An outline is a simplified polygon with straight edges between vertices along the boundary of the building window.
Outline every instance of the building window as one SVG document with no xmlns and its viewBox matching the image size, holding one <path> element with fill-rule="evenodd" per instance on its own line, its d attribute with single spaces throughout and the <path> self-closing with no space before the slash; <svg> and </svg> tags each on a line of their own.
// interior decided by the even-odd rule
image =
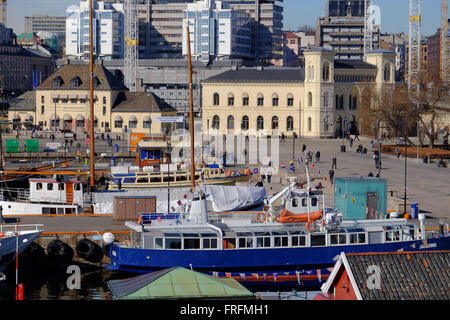
<svg viewBox="0 0 450 320">
<path fill-rule="evenodd" d="M 259 93 L 257 99 L 257 105 L 260 106 L 264 106 L 264 99 L 263 94 Z"/>
<path fill-rule="evenodd" d="M 293 131 L 294 129 L 294 121 L 292 116 L 288 116 L 287 119 L 286 130 L 289 131 Z"/>
<path fill-rule="evenodd" d="M 130 120 L 129 123 L 129 128 L 137 128 L 137 120 Z"/>
<path fill-rule="evenodd" d="M 314 66 L 309 66 L 308 69 L 308 79 L 310 80 L 314 80 Z"/>
<path fill-rule="evenodd" d="M 248 94 L 244 94 L 243 97 L 243 106 L 248 106 L 249 104 L 249 99 Z"/>
<path fill-rule="evenodd" d="M 45 103 L 45 97 L 43 96 L 41 96 L 41 103 Z"/>
<path fill-rule="evenodd" d="M 273 116 L 272 121 L 272 129 L 278 129 L 279 121 L 277 116 Z"/>
<path fill-rule="evenodd" d="M 279 98 L 277 94 L 274 94 L 272 97 L 272 106 L 278 106 L 279 102 Z"/>
<path fill-rule="evenodd" d="M 145 121 L 143 121 L 143 128 L 150 129 L 151 127 L 151 121 L 149 120 Z"/>
<path fill-rule="evenodd" d="M 219 100 L 219 95 L 218 93 L 214 93 L 213 98 L 213 105 L 218 106 L 220 101 Z"/>
<path fill-rule="evenodd" d="M 102 111 L 102 115 L 105 116 L 106 114 L 106 106 L 103 106 Z"/>
<path fill-rule="evenodd" d="M 294 104 L 294 100 L 292 94 L 288 94 L 287 99 L 287 106 L 293 106 Z"/>
<path fill-rule="evenodd" d="M 330 75 L 330 67 L 329 63 L 325 63 L 323 66 L 323 71 L 322 78 L 323 76 L 323 81 L 329 81 Z"/>
<path fill-rule="evenodd" d="M 389 82 L 391 77 L 391 69 L 390 64 L 385 64 L 384 69 L 384 80 L 385 82 Z"/>
<path fill-rule="evenodd" d="M 229 95 L 228 93 L 228 106 L 234 106 L 234 96 L 231 92 Z"/>
<path fill-rule="evenodd" d="M 234 117 L 231 115 L 230 115 L 227 120 L 227 129 L 234 129 Z"/>
<path fill-rule="evenodd" d="M 71 82 L 71 88 L 77 88 L 81 85 L 81 81 L 79 77 L 76 77 L 72 79 Z"/>
<path fill-rule="evenodd" d="M 264 118 L 262 116 L 258 116 L 257 119 L 257 130 L 263 130 L 264 128 Z"/>
<path fill-rule="evenodd" d="M 215 115 L 213 118 L 212 124 L 212 128 L 215 129 L 217 129 L 217 131 L 220 127 L 220 120 L 219 116 Z"/>
<path fill-rule="evenodd" d="M 103 97 L 103 104 L 104 104 L 108 103 L 106 101 L 106 97 Z"/>
<path fill-rule="evenodd" d="M 308 132 L 311 132 L 312 130 L 312 121 L 311 117 L 308 117 L 308 122 L 307 124 Z"/>
<path fill-rule="evenodd" d="M 43 104 L 41 107 L 41 114 L 44 114 L 45 110 L 45 106 Z"/>
<path fill-rule="evenodd" d="M 121 120 L 117 120 L 113 123 L 115 124 L 115 128 L 122 128 L 123 124 L 123 121 Z"/>
<path fill-rule="evenodd" d="M 312 107 L 313 101 L 312 93 L 310 92 L 308 92 L 308 106 L 311 107 Z"/>
<path fill-rule="evenodd" d="M 249 128 L 249 120 L 248 116 L 244 115 L 246 116 L 243 116 L 241 124 L 241 129 L 244 130 L 248 130 Z"/>
</svg>

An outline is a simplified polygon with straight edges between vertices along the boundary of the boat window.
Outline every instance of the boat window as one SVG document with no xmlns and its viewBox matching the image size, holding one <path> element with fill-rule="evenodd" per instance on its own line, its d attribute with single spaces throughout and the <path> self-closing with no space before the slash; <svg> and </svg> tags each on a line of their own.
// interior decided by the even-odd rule
<svg viewBox="0 0 450 320">
<path fill-rule="evenodd" d="M 42 187 L 42 183 L 37 183 L 36 186 L 37 191 L 38 190 L 42 190 L 43 186 Z"/>
<path fill-rule="evenodd" d="M 155 238 L 155 249 L 163 249 L 163 238 Z"/>
<path fill-rule="evenodd" d="M 292 199 L 292 207 L 298 207 L 298 197 L 297 199 L 296 197 Z"/>
<path fill-rule="evenodd" d="M 137 183 L 148 183 L 148 177 L 141 177 L 137 179 Z"/>
<path fill-rule="evenodd" d="M 181 249 L 181 239 L 179 238 L 165 238 L 165 248 L 168 249 Z"/>
<path fill-rule="evenodd" d="M 315 205 L 316 207 L 318 203 L 318 199 L 314 197 L 312 198 L 311 199 L 311 206 L 315 207 Z"/>
<path fill-rule="evenodd" d="M 319 246 L 325 246 L 325 234 L 314 234 L 316 235 L 311 235 L 311 245 L 312 247 Z"/>
<path fill-rule="evenodd" d="M 253 248 L 253 238 L 247 237 L 249 238 L 239 238 L 239 248 Z"/>
<path fill-rule="evenodd" d="M 235 249 L 236 247 L 236 238 L 224 238 L 223 241 L 223 248 L 226 249 Z"/>
<path fill-rule="evenodd" d="M 306 237 L 304 236 L 292 236 L 292 245 L 293 247 L 304 246 L 306 245 Z"/>
<path fill-rule="evenodd" d="M 270 247 L 270 237 L 257 237 L 257 246 L 258 248 L 263 247 Z"/>
<path fill-rule="evenodd" d="M 47 190 L 51 191 L 52 189 L 53 191 L 53 183 L 47 183 Z"/>
<path fill-rule="evenodd" d="M 386 231 L 385 234 L 385 241 L 388 242 L 399 241 L 400 239 L 400 231 L 396 230 L 392 230 L 394 231 Z"/>
<path fill-rule="evenodd" d="M 164 182 L 168 182 L 166 181 L 173 182 L 174 180 L 174 176 L 169 176 L 171 177 L 165 176 L 164 175 L 163 180 Z"/>
<path fill-rule="evenodd" d="M 217 239 L 202 239 L 203 241 L 203 248 L 206 249 L 213 249 L 217 248 Z"/>
<path fill-rule="evenodd" d="M 156 182 L 154 183 L 158 182 L 161 182 L 161 177 L 157 176 L 159 177 L 152 177 L 150 178 L 150 182 L 153 182 L 151 183 Z"/>
<path fill-rule="evenodd" d="M 287 247 L 288 245 L 288 237 L 286 236 L 281 237 L 277 236 L 275 237 L 274 238 L 274 247 Z"/>
<path fill-rule="evenodd" d="M 124 181 L 122 182 L 127 183 L 135 183 L 136 179 L 134 178 L 124 178 Z"/>
<path fill-rule="evenodd" d="M 75 189 L 76 191 L 80 191 L 81 189 L 81 184 L 77 183 L 76 185 L 75 183 Z"/>
<path fill-rule="evenodd" d="M 346 234 L 331 234 L 330 237 L 330 244 L 333 245 L 339 245 L 346 244 Z"/>
<path fill-rule="evenodd" d="M 176 181 L 187 181 L 187 176 L 183 175 L 179 176 L 177 176 L 176 179 Z"/>
<path fill-rule="evenodd" d="M 184 249 L 200 249 L 200 239 L 198 238 L 185 238 L 184 241 Z"/>
<path fill-rule="evenodd" d="M 302 205 L 303 207 L 307 207 L 307 199 L 306 198 L 302 198 Z"/>
<path fill-rule="evenodd" d="M 59 183 L 58 186 L 58 190 L 62 191 L 66 190 L 65 189 L 64 183 Z"/>
<path fill-rule="evenodd" d="M 363 233 L 351 233 L 350 236 L 350 244 L 356 244 L 365 243 L 365 234 Z"/>
<path fill-rule="evenodd" d="M 409 226 L 411 227 L 406 227 L 402 232 L 402 240 L 405 241 L 416 240 L 416 235 L 414 226 Z"/>
</svg>

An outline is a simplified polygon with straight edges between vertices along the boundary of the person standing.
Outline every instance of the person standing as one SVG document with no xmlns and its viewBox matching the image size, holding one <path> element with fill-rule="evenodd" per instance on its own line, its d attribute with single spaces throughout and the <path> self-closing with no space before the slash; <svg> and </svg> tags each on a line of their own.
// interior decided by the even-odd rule
<svg viewBox="0 0 450 320">
<path fill-rule="evenodd" d="M 320 151 L 317 151 L 315 156 L 316 158 L 316 162 L 319 163 L 320 161 Z"/>
<path fill-rule="evenodd" d="M 334 182 L 334 177 L 335 173 L 333 169 L 332 168 L 329 172 L 329 176 L 331 184 L 335 183 Z"/>
<path fill-rule="evenodd" d="M 332 169 L 335 168 L 333 169 L 337 169 L 337 160 L 336 156 L 333 156 L 332 159 Z"/>
</svg>

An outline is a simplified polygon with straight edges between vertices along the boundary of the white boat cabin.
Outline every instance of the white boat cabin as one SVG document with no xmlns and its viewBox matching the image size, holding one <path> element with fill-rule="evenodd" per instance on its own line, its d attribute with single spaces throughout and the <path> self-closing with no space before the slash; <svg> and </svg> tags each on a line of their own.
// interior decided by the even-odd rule
<svg viewBox="0 0 450 320">
<path fill-rule="evenodd" d="M 324 199 L 320 200 L 320 196 L 324 197 L 323 192 L 318 192 L 310 191 L 309 194 L 305 190 L 305 193 L 297 192 L 291 192 L 285 200 L 286 201 L 285 205 L 285 209 L 295 214 L 300 214 L 307 213 L 316 212 L 320 210 L 324 210 Z M 322 202 L 322 208 L 320 207 Z"/>
<path fill-rule="evenodd" d="M 29 202 L 44 202 L 66 204 L 74 205 L 73 204 L 83 206 L 83 184 L 81 180 L 46 179 L 29 179 L 30 187 Z"/>
</svg>

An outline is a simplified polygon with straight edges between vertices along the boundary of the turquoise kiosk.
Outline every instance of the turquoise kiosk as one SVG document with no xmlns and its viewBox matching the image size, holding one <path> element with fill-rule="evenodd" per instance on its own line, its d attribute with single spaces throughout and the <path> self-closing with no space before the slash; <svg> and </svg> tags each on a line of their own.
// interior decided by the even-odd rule
<svg viewBox="0 0 450 320">
<path fill-rule="evenodd" d="M 367 219 L 376 219 L 385 218 L 386 213 L 387 193 L 387 180 L 382 178 L 362 177 L 335 177 L 335 187 L 334 200 L 335 208 L 341 211 L 343 215 L 343 219 L 356 219 L 360 220 Z"/>
</svg>

